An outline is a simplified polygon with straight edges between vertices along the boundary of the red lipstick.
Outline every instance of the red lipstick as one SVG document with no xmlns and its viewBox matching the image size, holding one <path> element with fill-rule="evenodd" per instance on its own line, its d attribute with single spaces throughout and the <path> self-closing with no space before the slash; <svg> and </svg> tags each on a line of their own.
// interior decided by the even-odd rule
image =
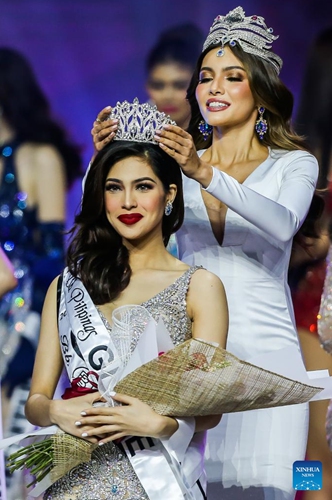
<svg viewBox="0 0 332 500">
<path fill-rule="evenodd" d="M 136 223 L 142 219 L 143 217 L 141 214 L 137 213 L 133 213 L 129 214 L 123 214 L 117 217 L 123 223 L 127 225 L 132 225 Z"/>
</svg>

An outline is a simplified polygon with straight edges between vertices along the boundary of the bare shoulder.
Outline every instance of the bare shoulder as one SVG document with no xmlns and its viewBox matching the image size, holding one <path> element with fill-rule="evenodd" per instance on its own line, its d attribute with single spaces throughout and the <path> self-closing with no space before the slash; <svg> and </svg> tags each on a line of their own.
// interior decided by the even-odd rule
<svg viewBox="0 0 332 500">
<path fill-rule="evenodd" d="M 212 309 L 223 304 L 227 305 L 226 295 L 223 283 L 217 275 L 204 269 L 199 269 L 192 275 L 187 297 L 187 309 L 190 317 L 194 318 L 194 311 L 204 308 L 206 310 Z"/>
<path fill-rule="evenodd" d="M 59 168 L 63 168 L 63 160 L 61 155 L 57 149 L 53 145 L 49 144 L 42 144 L 40 145 L 36 145 L 34 153 L 37 167 L 40 169 L 43 169 L 51 163 L 52 167 L 58 166 Z"/>
<path fill-rule="evenodd" d="M 50 284 L 48 289 L 47 292 L 46 297 L 50 296 L 51 294 L 52 298 L 55 294 L 56 296 L 57 290 L 58 282 L 60 275 L 59 275 L 55 277 Z"/>
<path fill-rule="evenodd" d="M 201 292 L 213 289 L 217 289 L 224 290 L 223 284 L 219 277 L 215 274 L 205 269 L 198 269 L 193 275 L 191 279 L 190 287 L 190 291 L 199 291 L 200 294 Z"/>
<path fill-rule="evenodd" d="M 187 300 L 187 312 L 192 322 L 192 337 L 202 339 L 208 341 L 216 342 L 222 347 L 226 347 L 226 342 L 228 327 L 228 309 L 227 300 L 224 287 L 220 278 L 213 273 L 201 268 L 193 274 L 188 293 Z"/>
<path fill-rule="evenodd" d="M 34 172 L 38 181 L 39 176 L 45 172 L 49 175 L 57 171 L 62 172 L 64 168 L 63 158 L 57 148 L 51 144 L 40 144 L 27 142 L 21 145 L 18 150 L 17 157 L 18 164 L 27 167 L 28 167 L 29 176 Z"/>
<path fill-rule="evenodd" d="M 26 142 L 19 146 L 18 153 L 32 159 L 42 159 L 46 157 L 59 157 L 60 153 L 54 145 L 47 143 L 40 143 Z"/>
</svg>

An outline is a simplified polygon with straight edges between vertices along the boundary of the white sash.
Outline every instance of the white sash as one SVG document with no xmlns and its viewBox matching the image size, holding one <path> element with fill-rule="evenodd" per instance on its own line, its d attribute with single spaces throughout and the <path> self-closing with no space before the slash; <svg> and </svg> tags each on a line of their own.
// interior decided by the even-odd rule
<svg viewBox="0 0 332 500">
<path fill-rule="evenodd" d="M 59 328 L 60 342 L 64 361 L 70 381 L 75 381 L 77 386 L 86 389 L 97 389 L 99 372 L 103 363 L 109 355 L 109 350 L 113 351 L 116 358 L 116 351 L 109 334 L 96 308 L 82 282 L 72 276 L 67 268 L 64 272 L 59 312 Z M 122 441 L 121 445 L 124 449 L 138 477 L 150 500 L 158 500 L 162 498 L 169 498 L 173 500 L 194 499 L 191 489 L 187 484 L 178 461 L 170 454 L 159 440 L 146 437 L 142 438 L 129 436 Z"/>
</svg>

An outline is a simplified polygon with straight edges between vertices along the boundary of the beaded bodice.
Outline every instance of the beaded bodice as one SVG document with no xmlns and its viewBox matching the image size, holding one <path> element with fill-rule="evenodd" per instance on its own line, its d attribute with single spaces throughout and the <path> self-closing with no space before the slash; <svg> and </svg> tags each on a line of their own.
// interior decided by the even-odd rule
<svg viewBox="0 0 332 500">
<path fill-rule="evenodd" d="M 153 318 L 158 322 L 159 318 L 162 319 L 171 337 L 174 344 L 177 345 L 191 338 L 192 328 L 192 323 L 187 314 L 186 305 L 186 298 L 191 278 L 195 271 L 201 268 L 201 266 L 192 266 L 169 286 L 151 298 L 140 305 L 146 308 Z M 98 310 L 108 330 L 111 334 L 112 328 L 104 316 L 98 308 Z"/>
<path fill-rule="evenodd" d="M 145 307 L 149 311 L 156 321 L 161 317 L 166 327 L 170 334 L 175 345 L 191 338 L 192 328 L 192 323 L 187 314 L 186 305 L 186 298 L 191 278 L 195 271 L 201 268 L 201 266 L 192 266 L 171 285 L 141 305 Z"/>
</svg>

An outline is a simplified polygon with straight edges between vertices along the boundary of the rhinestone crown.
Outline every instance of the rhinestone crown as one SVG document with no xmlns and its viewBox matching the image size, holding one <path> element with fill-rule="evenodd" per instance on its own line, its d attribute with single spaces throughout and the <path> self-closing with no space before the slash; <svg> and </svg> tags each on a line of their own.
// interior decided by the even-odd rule
<svg viewBox="0 0 332 500">
<path fill-rule="evenodd" d="M 273 65 L 279 75 L 282 65 L 282 59 L 270 50 L 273 42 L 279 37 L 273 34 L 273 28 L 268 28 L 263 17 L 255 15 L 246 17 L 243 8 L 239 6 L 224 16 L 219 15 L 215 18 L 203 47 L 203 51 L 213 44 L 221 44 L 222 48 L 217 55 L 223 55 L 223 48 L 227 43 L 231 46 L 238 44 L 246 52 L 261 57 Z"/>
<path fill-rule="evenodd" d="M 109 117 L 111 119 L 118 119 L 118 128 L 114 140 L 119 140 L 150 143 L 154 144 L 158 144 L 154 139 L 156 130 L 163 128 L 164 125 L 169 124 L 176 125 L 175 121 L 171 120 L 170 116 L 162 112 L 159 112 L 156 106 L 149 103 L 139 103 L 138 98 L 135 98 L 132 103 L 127 101 L 119 102 L 113 107 Z"/>
</svg>

